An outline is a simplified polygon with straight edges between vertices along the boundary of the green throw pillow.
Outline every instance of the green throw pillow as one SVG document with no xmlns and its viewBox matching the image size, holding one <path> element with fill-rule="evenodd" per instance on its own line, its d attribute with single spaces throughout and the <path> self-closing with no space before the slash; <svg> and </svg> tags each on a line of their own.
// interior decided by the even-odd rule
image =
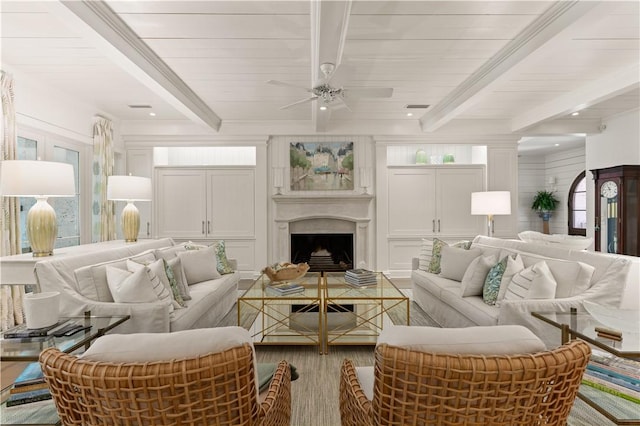
<svg viewBox="0 0 640 426">
<path fill-rule="evenodd" d="M 445 242 L 437 238 L 433 238 L 433 244 L 431 258 L 428 268 L 428 272 L 438 274 L 441 272 L 440 261 L 441 263 L 441 255 L 442 247 L 449 245 Z M 453 247 L 461 248 L 467 250 L 471 247 L 471 241 L 461 241 L 450 245 Z"/>
<path fill-rule="evenodd" d="M 214 244 L 215 251 L 217 263 L 217 269 L 219 273 L 223 275 L 233 273 L 234 271 L 231 265 L 226 256 L 225 244 L 224 240 L 220 240 L 220 241 Z"/>
<path fill-rule="evenodd" d="M 483 302 L 492 306 L 496 304 L 500 288 L 502 278 L 507 266 L 508 256 L 506 256 L 492 267 L 487 275 L 483 288 Z"/>
<path fill-rule="evenodd" d="M 185 307 L 186 304 L 180 292 L 177 281 L 174 274 L 173 270 L 166 260 L 163 259 L 164 266 L 167 278 L 168 278 L 174 299 L 181 307 Z"/>
</svg>

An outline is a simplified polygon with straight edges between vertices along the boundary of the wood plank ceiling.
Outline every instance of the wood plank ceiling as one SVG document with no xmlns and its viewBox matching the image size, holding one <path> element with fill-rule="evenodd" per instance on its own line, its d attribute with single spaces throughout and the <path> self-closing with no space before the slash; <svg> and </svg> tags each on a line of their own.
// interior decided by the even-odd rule
<svg viewBox="0 0 640 426">
<path fill-rule="evenodd" d="M 73 97 L 120 121 L 191 120 L 230 135 L 242 128 L 273 134 L 329 133 L 344 134 L 418 134 L 456 131 L 480 123 L 504 133 L 537 134 L 548 132 L 571 133 L 595 131 L 603 119 L 640 106 L 640 2 L 636 1 L 249 1 L 24 1 L 0 1 L 2 67 Z M 315 87 L 321 77 L 320 63 L 332 62 L 339 66 L 331 85 L 357 88 L 394 88 L 391 98 L 350 100 L 350 109 L 333 107 L 321 112 L 319 100 L 284 109 L 279 108 L 310 96 L 304 89 L 266 84 L 269 79 L 307 88 Z M 148 109 L 133 108 L 129 105 L 150 105 L 157 116 L 150 118 Z M 410 104 L 426 104 L 430 108 L 406 110 Z M 578 118 L 569 114 L 580 110 Z"/>
</svg>

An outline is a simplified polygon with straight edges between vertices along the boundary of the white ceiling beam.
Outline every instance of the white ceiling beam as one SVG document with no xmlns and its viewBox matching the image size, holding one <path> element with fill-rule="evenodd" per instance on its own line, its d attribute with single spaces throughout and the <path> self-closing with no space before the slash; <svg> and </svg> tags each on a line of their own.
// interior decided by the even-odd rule
<svg viewBox="0 0 640 426">
<path fill-rule="evenodd" d="M 517 64 L 564 30 L 598 4 L 594 1 L 558 1 L 550 7 L 519 34 L 472 74 L 439 103 L 431 107 L 420 119 L 421 127 L 424 132 L 433 132 L 461 113 L 476 102 L 488 91 L 491 85 L 495 83 Z"/>
<path fill-rule="evenodd" d="M 80 1 L 72 1 L 48 2 L 49 10 L 71 26 L 75 30 L 81 29 L 82 34 L 93 40 L 97 47 L 119 66 L 162 97 L 171 105 L 190 119 L 218 131 L 222 121 L 215 113 L 159 56 L 102 0 Z"/>
<path fill-rule="evenodd" d="M 347 34 L 352 1 L 311 0 L 311 11 L 310 15 L 311 21 L 311 84 L 313 88 L 322 76 L 320 72 L 320 65 L 327 62 L 335 64 L 337 68 L 340 65 Z M 326 132 L 331 110 L 320 111 L 321 101 L 315 100 L 312 107 L 312 122 L 317 132 Z"/>
<path fill-rule="evenodd" d="M 578 89 L 556 98 L 551 101 L 531 109 L 520 115 L 513 118 L 511 122 L 511 130 L 515 132 L 527 130 L 541 122 L 568 115 L 573 112 L 579 111 L 627 92 L 640 87 L 640 66 L 636 64 L 626 69 L 622 70 L 590 83 Z"/>
</svg>

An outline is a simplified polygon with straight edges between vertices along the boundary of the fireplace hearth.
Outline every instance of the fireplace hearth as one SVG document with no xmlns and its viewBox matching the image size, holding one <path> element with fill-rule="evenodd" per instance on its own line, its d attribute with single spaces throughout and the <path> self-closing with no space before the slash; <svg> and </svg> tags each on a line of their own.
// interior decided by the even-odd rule
<svg viewBox="0 0 640 426">
<path fill-rule="evenodd" d="M 291 234 L 291 258 L 293 263 L 300 263 L 305 262 L 309 264 L 311 272 L 329 272 L 344 271 L 353 268 L 354 248 L 353 239 L 353 234 L 324 234 Z"/>
</svg>

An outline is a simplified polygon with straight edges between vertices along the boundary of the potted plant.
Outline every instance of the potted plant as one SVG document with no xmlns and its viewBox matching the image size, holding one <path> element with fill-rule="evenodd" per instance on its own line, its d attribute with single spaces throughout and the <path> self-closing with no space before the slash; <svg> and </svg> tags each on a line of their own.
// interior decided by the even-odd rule
<svg viewBox="0 0 640 426">
<path fill-rule="evenodd" d="M 549 232 L 549 220 L 553 212 L 556 208 L 559 202 L 559 200 L 555 197 L 553 192 L 544 190 L 542 191 L 538 191 L 533 200 L 531 207 L 533 210 L 537 211 L 538 215 L 543 219 L 543 232 L 548 235 Z"/>
</svg>

